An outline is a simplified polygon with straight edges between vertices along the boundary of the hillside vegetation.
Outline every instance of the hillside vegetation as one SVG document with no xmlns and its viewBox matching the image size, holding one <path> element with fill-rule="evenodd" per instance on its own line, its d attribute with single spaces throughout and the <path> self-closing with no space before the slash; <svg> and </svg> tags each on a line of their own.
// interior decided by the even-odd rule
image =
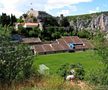
<svg viewBox="0 0 108 90">
<path fill-rule="evenodd" d="M 108 11 L 103 11 L 105 12 L 100 12 L 89 14 L 78 15 L 72 16 L 67 16 L 67 17 L 69 21 L 73 20 L 76 21 L 78 17 L 79 18 L 80 18 L 84 20 L 91 19 L 92 19 L 93 16 L 98 16 L 102 14 L 108 15 Z"/>
</svg>

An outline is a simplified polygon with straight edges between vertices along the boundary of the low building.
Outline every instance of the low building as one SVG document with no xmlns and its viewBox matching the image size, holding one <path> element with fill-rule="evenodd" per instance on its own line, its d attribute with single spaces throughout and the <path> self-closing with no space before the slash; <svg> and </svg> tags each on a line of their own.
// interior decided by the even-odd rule
<svg viewBox="0 0 108 90">
<path fill-rule="evenodd" d="M 24 23 L 23 27 L 26 28 L 28 28 L 39 27 L 39 23 Z"/>
<path fill-rule="evenodd" d="M 34 48 L 34 53 L 37 54 L 47 54 L 61 52 L 69 52 L 80 51 L 84 51 L 90 49 L 94 48 L 93 47 L 93 46 L 88 40 L 84 39 L 80 39 L 79 37 L 75 36 L 65 36 L 67 37 L 63 37 L 61 38 L 56 40 L 56 43 L 55 41 L 53 42 L 49 42 L 51 43 L 44 44 L 44 42 L 43 42 L 40 44 L 36 44 L 32 47 Z"/>
<path fill-rule="evenodd" d="M 42 23 L 33 23 L 27 22 L 29 23 L 15 23 L 15 30 L 18 31 L 19 27 L 22 26 L 24 28 L 30 28 L 39 27 L 40 30 L 43 30 L 43 26 Z"/>
<path fill-rule="evenodd" d="M 40 44 L 42 41 L 41 42 L 40 38 L 22 38 L 22 43 L 27 44 L 33 45 L 36 44 Z"/>
</svg>

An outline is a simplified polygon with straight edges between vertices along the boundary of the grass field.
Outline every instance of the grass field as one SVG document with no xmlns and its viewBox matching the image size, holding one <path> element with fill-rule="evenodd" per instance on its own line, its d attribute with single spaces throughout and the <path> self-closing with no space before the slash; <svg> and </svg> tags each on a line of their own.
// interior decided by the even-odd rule
<svg viewBox="0 0 108 90">
<path fill-rule="evenodd" d="M 99 56 L 98 56 L 92 51 L 84 51 L 86 52 L 82 52 L 68 53 L 62 53 L 54 54 L 44 55 L 40 55 L 36 57 L 35 58 L 35 62 L 34 63 L 37 67 L 41 64 L 44 64 L 50 68 L 50 72 L 52 73 L 56 73 L 56 72 L 61 65 L 67 63 L 71 63 L 69 64 L 74 63 L 81 63 L 83 66 L 86 72 L 87 71 L 88 71 L 92 69 L 95 69 L 102 66 L 102 64 L 99 60 Z"/>
</svg>

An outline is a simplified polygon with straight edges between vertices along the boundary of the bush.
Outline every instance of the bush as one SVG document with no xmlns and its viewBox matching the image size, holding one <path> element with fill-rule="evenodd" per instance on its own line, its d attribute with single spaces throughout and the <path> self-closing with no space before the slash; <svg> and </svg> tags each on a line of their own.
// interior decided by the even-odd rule
<svg viewBox="0 0 108 90">
<path fill-rule="evenodd" d="M 92 73 L 91 71 L 89 75 L 88 74 L 89 79 L 88 80 L 93 83 L 99 85 L 97 84 L 102 85 L 108 85 L 108 44 L 106 43 L 107 41 L 105 38 L 105 36 L 106 34 L 99 31 L 97 32 L 96 33 L 96 34 L 94 38 L 94 43 L 96 50 L 96 54 L 100 56 L 101 59 L 100 60 L 102 63 L 104 67 L 101 67 L 96 70 L 98 71 L 93 71 L 92 69 Z"/>
<path fill-rule="evenodd" d="M 106 71 L 105 73 L 105 68 L 101 68 L 96 70 L 91 70 L 87 76 L 86 78 L 89 83 L 96 85 L 108 85 L 108 73 Z"/>
<path fill-rule="evenodd" d="M 82 30 L 78 32 L 78 36 L 81 38 L 90 38 L 90 32 L 86 30 Z"/>
<path fill-rule="evenodd" d="M 29 78 L 31 73 L 33 61 L 33 56 L 32 52 L 28 46 L 21 44 L 13 42 L 12 42 L 10 38 L 5 36 L 0 36 L 0 81 L 3 85 L 5 83 L 10 85 L 11 83 L 20 79 L 21 78 Z"/>
<path fill-rule="evenodd" d="M 75 71 L 75 77 L 81 80 L 85 79 L 84 78 L 85 72 L 83 66 L 80 64 L 65 64 L 63 65 L 59 68 L 57 73 L 62 77 L 65 79 L 67 75 L 71 74 L 70 73 L 70 70 L 74 69 Z"/>
</svg>

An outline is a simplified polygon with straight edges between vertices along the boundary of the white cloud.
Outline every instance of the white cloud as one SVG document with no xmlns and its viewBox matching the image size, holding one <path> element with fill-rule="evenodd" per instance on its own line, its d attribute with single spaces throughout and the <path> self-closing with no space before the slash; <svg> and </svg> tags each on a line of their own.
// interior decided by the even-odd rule
<svg viewBox="0 0 108 90">
<path fill-rule="evenodd" d="M 21 15 L 22 15 L 22 13 L 26 12 L 26 10 L 30 9 L 33 5 L 34 10 L 35 9 L 38 10 L 43 10 L 49 12 L 50 12 L 50 10 L 56 9 L 60 9 L 59 11 L 62 13 L 66 14 L 66 15 L 70 13 L 71 12 L 76 10 L 76 7 L 74 7 L 76 3 L 77 4 L 83 2 L 89 2 L 93 0 L 0 0 L 0 13 L 5 12 L 8 14 L 12 14 L 11 13 L 16 15 L 17 17 Z M 68 9 L 63 9 L 63 7 L 68 7 Z M 33 4 L 31 7 L 30 4 L 30 3 L 34 3 Z"/>
<path fill-rule="evenodd" d="M 7 13 L 8 15 L 13 14 L 15 14 L 17 17 L 21 15 L 21 13 L 16 7 L 16 5 L 22 0 L 1 0 L 0 2 L 3 6 L 4 7 L 0 8 L 0 13 Z"/>
<path fill-rule="evenodd" d="M 0 0 L 0 14 L 3 12 L 9 14 L 10 16 L 11 13 L 16 15 L 17 17 L 22 15 L 24 13 L 28 11 L 25 11 L 33 7 L 34 8 L 38 10 L 41 10 L 41 7 L 42 9 L 45 4 L 44 2 L 48 0 L 39 1 L 41 0 Z M 30 3 L 31 3 L 34 5 L 30 5 Z"/>
<path fill-rule="evenodd" d="M 2 13 L 7 13 L 5 14 L 10 15 L 13 14 L 17 16 L 15 17 L 19 17 L 22 13 L 23 15 L 23 13 L 14 8 L 2 8 L 4 9 L 0 9 L 1 14 Z"/>
<path fill-rule="evenodd" d="M 91 2 L 93 0 L 48 0 L 47 4 L 46 5 L 45 10 L 49 11 L 50 10 L 57 8 L 63 8 L 64 6 L 68 6 L 77 4 L 83 2 Z"/>
<path fill-rule="evenodd" d="M 59 16 L 60 14 L 67 15 L 71 12 L 68 10 L 62 10 L 56 14 Z"/>
<path fill-rule="evenodd" d="M 67 6 L 67 9 L 63 9 L 57 12 L 58 17 L 60 14 L 64 14 L 66 16 L 72 13 L 73 12 L 77 11 L 77 7 L 75 6 Z"/>
<path fill-rule="evenodd" d="M 97 7 L 94 9 L 89 11 L 89 13 L 95 13 L 100 11 L 100 9 L 101 8 Z"/>
</svg>

